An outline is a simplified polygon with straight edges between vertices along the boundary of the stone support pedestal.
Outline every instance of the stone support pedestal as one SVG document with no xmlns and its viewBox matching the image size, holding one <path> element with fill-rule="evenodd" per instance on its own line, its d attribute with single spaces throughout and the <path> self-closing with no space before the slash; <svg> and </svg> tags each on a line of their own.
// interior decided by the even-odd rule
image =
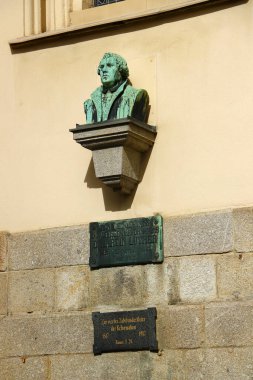
<svg viewBox="0 0 253 380">
<path fill-rule="evenodd" d="M 143 155 L 153 146 L 156 136 L 156 128 L 132 118 L 112 120 L 104 122 L 85 125 L 77 125 L 75 129 L 70 130 L 73 134 L 74 140 L 85 148 L 92 150 L 94 164 L 96 176 L 105 184 L 111 187 L 116 191 L 121 191 L 122 193 L 129 194 L 133 191 L 141 180 L 141 168 Z"/>
</svg>

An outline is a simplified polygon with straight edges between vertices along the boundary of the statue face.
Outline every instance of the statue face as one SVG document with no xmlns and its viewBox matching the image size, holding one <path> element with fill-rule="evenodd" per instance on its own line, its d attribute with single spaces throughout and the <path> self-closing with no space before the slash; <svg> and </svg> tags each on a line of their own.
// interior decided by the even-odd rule
<svg viewBox="0 0 253 380">
<path fill-rule="evenodd" d="M 121 75 L 118 69 L 115 59 L 112 57 L 106 57 L 101 60 L 99 66 L 99 76 L 100 74 L 102 84 L 106 87 L 110 88 L 117 84 L 121 79 Z"/>
</svg>

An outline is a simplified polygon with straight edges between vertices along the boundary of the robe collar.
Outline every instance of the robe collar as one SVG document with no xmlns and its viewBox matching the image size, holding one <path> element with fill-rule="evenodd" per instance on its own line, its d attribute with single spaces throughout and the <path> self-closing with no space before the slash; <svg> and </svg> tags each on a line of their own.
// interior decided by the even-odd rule
<svg viewBox="0 0 253 380">
<path fill-rule="evenodd" d="M 94 103 L 96 109 L 97 115 L 97 122 L 103 121 L 102 120 L 102 114 L 103 116 L 102 107 L 102 102 L 103 86 L 99 86 L 91 95 L 91 98 Z M 123 82 L 122 82 L 118 85 L 117 83 L 117 89 L 115 85 L 115 89 L 113 93 L 112 91 L 112 97 L 108 106 L 106 114 L 104 114 L 104 119 L 107 120 L 109 113 L 114 102 L 119 95 L 123 93 L 126 87 L 129 83 L 128 79 Z"/>
<path fill-rule="evenodd" d="M 102 93 L 105 94 L 108 92 L 114 93 L 122 84 L 123 83 L 122 81 L 117 83 L 113 86 L 114 87 L 108 88 L 104 86 L 101 86 Z"/>
</svg>

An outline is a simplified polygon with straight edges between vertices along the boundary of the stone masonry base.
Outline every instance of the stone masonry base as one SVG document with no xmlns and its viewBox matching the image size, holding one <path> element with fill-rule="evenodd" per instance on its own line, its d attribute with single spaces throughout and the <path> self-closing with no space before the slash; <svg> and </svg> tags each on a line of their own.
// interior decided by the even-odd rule
<svg viewBox="0 0 253 380">
<path fill-rule="evenodd" d="M 163 264 L 126 266 L 91 271 L 88 265 L 89 239 L 87 225 L 11 234 L 0 232 L 0 380 L 7 380 L 117 380 L 166 380 L 199 380 L 253 379 L 253 208 L 243 208 L 175 217 L 164 218 L 164 247 L 165 259 Z M 115 311 L 141 309 L 155 306 L 158 312 L 157 329 L 159 353 L 145 351 L 104 354 L 95 357 L 92 352 L 93 336 L 93 326 L 91 316 L 92 311 Z"/>
</svg>

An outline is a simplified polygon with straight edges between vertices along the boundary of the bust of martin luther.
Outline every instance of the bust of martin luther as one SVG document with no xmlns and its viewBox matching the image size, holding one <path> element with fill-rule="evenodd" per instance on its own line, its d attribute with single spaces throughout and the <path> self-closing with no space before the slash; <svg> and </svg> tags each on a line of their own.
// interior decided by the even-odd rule
<svg viewBox="0 0 253 380">
<path fill-rule="evenodd" d="M 102 85 L 95 90 L 91 95 L 91 98 L 84 102 L 84 109 L 86 116 L 86 121 L 88 124 L 93 123 L 116 119 L 126 118 L 130 116 L 144 122 L 147 121 L 149 110 L 149 97 L 147 91 L 133 88 L 128 78 L 129 76 L 129 71 L 127 63 L 123 57 L 113 53 L 105 53 L 99 64 L 97 71 L 98 75 L 100 76 Z"/>
</svg>

